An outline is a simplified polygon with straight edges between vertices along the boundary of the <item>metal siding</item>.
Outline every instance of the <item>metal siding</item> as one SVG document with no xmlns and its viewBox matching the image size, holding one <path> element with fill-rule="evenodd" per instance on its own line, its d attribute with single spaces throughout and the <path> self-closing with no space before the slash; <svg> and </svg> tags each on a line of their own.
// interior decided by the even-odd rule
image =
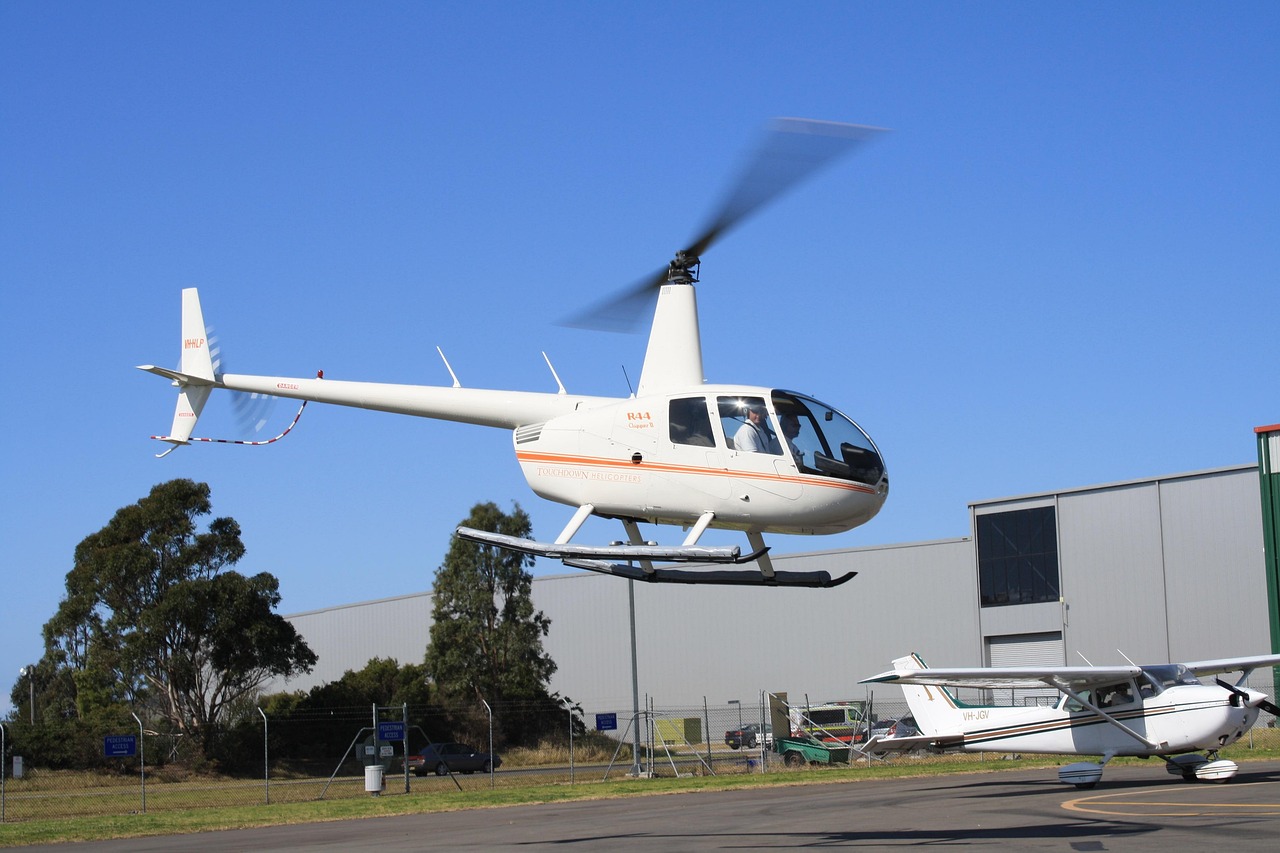
<svg viewBox="0 0 1280 853">
<path fill-rule="evenodd" d="M 1161 498 L 1170 660 L 1204 659 L 1262 653 L 1268 650 L 1258 643 L 1269 631 L 1265 607 L 1257 606 L 1267 600 L 1265 561 L 1259 536 L 1262 524 L 1258 474 L 1248 470 L 1165 481 L 1161 483 Z M 1222 631 L 1222 617 L 1229 618 L 1232 630 Z"/>
<path fill-rule="evenodd" d="M 697 706 L 739 699 L 749 708 L 761 689 L 787 691 L 796 699 L 864 698 L 869 691 L 856 680 L 886 669 L 894 658 L 915 650 L 934 666 L 976 665 L 984 659 L 984 637 L 1052 631 L 1061 625 L 1063 610 L 1055 604 L 978 608 L 974 544 L 968 540 L 943 541 L 773 557 L 780 566 L 858 570 L 857 578 L 834 590 L 812 590 L 636 584 L 640 690 L 661 706 Z M 1072 664 L 1077 649 L 1097 664 L 1120 662 L 1119 650 L 1142 663 L 1264 652 L 1268 644 L 1257 468 L 1251 466 L 977 504 L 974 513 L 1057 501 L 1062 591 L 1066 599 L 1065 651 Z M 534 579 L 533 603 L 553 621 L 544 645 L 558 666 L 550 687 L 582 704 L 586 711 L 631 709 L 630 652 L 626 582 L 583 572 Z M 373 656 L 420 663 L 427 645 L 431 620 L 431 594 L 422 593 L 287 616 L 321 658 L 313 674 L 269 689 L 307 689 L 363 667 Z M 1214 629 L 1224 616 L 1233 622 L 1230 633 Z"/>
<path fill-rule="evenodd" d="M 1158 485 L 1151 482 L 1060 496 L 1058 517 L 1063 596 L 1067 610 L 1067 648 L 1080 653 L 1097 665 L 1122 662 L 1122 653 L 1137 661 L 1168 661 L 1168 645 Z"/>
<path fill-rule="evenodd" d="M 291 680 L 274 682 L 266 692 L 304 690 L 337 680 L 348 670 L 361 670 L 372 657 L 391 658 L 402 664 L 423 662 L 431 624 L 432 598 L 428 592 L 394 598 L 372 601 L 286 616 L 319 658 L 313 672 Z"/>
</svg>

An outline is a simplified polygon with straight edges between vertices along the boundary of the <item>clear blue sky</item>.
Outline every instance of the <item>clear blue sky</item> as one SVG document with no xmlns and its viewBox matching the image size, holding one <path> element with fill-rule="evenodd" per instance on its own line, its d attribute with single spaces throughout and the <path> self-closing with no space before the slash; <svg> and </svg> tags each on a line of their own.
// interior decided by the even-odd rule
<svg viewBox="0 0 1280 853">
<path fill-rule="evenodd" d="M 521 502 L 542 538 L 555 536 L 572 510 L 540 501 L 526 488 L 505 432 L 313 405 L 293 435 L 270 448 L 198 446 L 153 459 L 172 416 L 172 389 L 134 365 L 178 363 L 179 289 L 196 284 L 232 371 L 448 385 L 438 345 L 467 386 L 555 390 L 539 351 L 546 350 L 571 392 L 625 395 L 624 367 L 637 379 L 645 338 L 563 328 L 556 321 L 662 265 L 704 222 L 769 116 L 801 116 L 888 126 L 890 133 L 745 224 L 705 256 L 700 291 L 707 378 L 797 388 L 845 409 L 884 450 L 894 488 L 883 513 L 864 528 L 831 538 L 773 537 L 779 553 L 967 536 L 969 501 L 1254 461 L 1253 427 L 1280 421 L 1275 379 L 1280 253 L 1280 6 L 1268 3 L 328 3 L 13 3 L 0 3 L 0 353 L 3 357 L 0 674 L 4 702 L 20 667 L 41 655 L 40 627 L 56 610 L 76 544 L 160 481 L 183 476 L 211 483 L 215 512 L 239 519 L 249 553 L 238 569 L 277 575 L 286 613 L 428 589 L 454 527 L 477 501 Z M 199 434 L 234 432 L 227 399 L 213 399 Z M 614 526 L 599 521 L 579 538 L 615 539 Z M 294 409 L 281 400 L 267 432 L 286 424 Z"/>
</svg>

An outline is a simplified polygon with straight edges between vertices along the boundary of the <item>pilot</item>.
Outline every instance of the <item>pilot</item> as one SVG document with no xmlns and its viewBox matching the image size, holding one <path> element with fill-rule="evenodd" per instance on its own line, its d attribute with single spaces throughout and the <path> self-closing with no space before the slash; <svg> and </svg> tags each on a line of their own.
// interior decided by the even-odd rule
<svg viewBox="0 0 1280 853">
<path fill-rule="evenodd" d="M 795 445 L 794 440 L 798 435 L 800 430 L 800 422 L 798 416 L 794 414 L 785 414 L 780 417 L 781 428 L 789 451 L 795 462 L 797 468 L 803 470 L 803 452 Z"/>
<path fill-rule="evenodd" d="M 781 454 L 781 449 L 776 437 L 769 429 L 767 412 L 762 402 L 756 401 L 747 404 L 747 419 L 737 431 L 733 438 L 734 448 L 741 451 Z"/>
</svg>

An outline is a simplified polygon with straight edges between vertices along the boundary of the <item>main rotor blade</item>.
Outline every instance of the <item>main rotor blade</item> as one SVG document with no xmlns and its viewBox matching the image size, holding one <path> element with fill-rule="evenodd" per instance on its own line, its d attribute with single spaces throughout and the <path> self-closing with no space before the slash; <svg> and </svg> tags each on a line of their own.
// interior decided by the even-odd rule
<svg viewBox="0 0 1280 853">
<path fill-rule="evenodd" d="M 733 228 L 840 157 L 885 132 L 882 128 L 806 119 L 780 118 L 770 122 L 760 144 L 748 159 L 718 210 L 701 232 L 681 254 L 695 264 L 703 253 Z M 669 267 L 665 267 L 562 322 L 568 326 L 626 332 L 636 331 L 651 314 L 650 308 L 659 288 L 668 281 Z"/>
<path fill-rule="evenodd" d="M 642 322 L 652 316 L 658 289 L 667 281 L 668 268 L 664 267 L 656 273 L 641 279 L 620 292 L 616 292 L 562 321 L 561 325 L 578 328 L 627 333 L 636 331 Z"/>
<path fill-rule="evenodd" d="M 839 157 L 885 132 L 883 128 L 797 118 L 780 118 L 771 121 L 759 146 L 752 155 L 716 214 L 684 252 L 699 257 L 722 236 L 768 204 L 802 183 Z"/>
</svg>

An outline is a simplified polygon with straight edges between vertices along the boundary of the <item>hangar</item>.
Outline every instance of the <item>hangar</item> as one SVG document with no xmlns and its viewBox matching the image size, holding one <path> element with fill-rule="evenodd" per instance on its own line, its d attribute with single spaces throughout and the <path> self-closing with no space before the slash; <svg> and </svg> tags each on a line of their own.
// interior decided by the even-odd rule
<svg viewBox="0 0 1280 853">
<path fill-rule="evenodd" d="M 763 690 L 817 701 L 865 698 L 859 679 L 885 669 L 893 658 L 914 650 L 935 666 L 972 665 L 1118 663 L 1126 656 L 1142 664 L 1276 652 L 1274 572 L 1262 543 L 1274 535 L 1273 508 L 1264 513 L 1264 501 L 1271 501 L 1269 441 L 1280 461 L 1280 427 L 1259 429 L 1260 463 L 970 503 L 970 537 L 775 556 L 778 568 L 859 572 L 855 580 L 831 590 L 634 584 L 639 690 L 659 708 L 690 708 L 736 700 L 752 705 Z M 584 572 L 535 578 L 533 603 L 552 620 L 545 647 L 558 666 L 550 687 L 591 713 L 631 708 L 630 584 L 611 577 Z M 376 656 L 418 663 L 428 642 L 432 605 L 429 591 L 287 616 L 320 657 L 313 673 L 270 689 L 305 689 L 337 678 Z"/>
</svg>

